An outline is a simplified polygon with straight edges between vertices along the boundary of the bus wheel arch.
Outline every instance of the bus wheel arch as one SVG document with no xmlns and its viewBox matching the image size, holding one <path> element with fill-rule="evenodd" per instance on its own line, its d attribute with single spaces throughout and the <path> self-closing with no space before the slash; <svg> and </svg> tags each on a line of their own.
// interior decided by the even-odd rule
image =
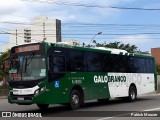
<svg viewBox="0 0 160 120">
<path fill-rule="evenodd" d="M 75 110 L 80 108 L 80 106 L 84 104 L 84 93 L 81 87 L 77 85 L 73 87 L 71 91 L 69 99 L 70 103 L 70 105 L 71 109 Z M 76 102 L 77 103 L 74 102 L 75 100 Z"/>
<path fill-rule="evenodd" d="M 131 83 L 128 91 L 128 101 L 130 102 L 134 102 L 137 98 L 137 88 L 135 84 L 133 83 Z"/>
</svg>

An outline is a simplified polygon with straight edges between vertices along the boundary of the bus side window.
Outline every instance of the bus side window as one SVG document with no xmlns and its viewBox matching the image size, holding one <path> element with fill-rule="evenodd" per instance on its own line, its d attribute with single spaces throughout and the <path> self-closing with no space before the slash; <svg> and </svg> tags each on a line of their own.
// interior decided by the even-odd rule
<svg viewBox="0 0 160 120">
<path fill-rule="evenodd" d="M 118 71 L 116 72 L 121 72 L 122 73 L 126 72 L 126 65 L 127 61 L 126 63 L 127 57 L 126 56 L 118 55 L 117 56 L 115 60 L 117 63 L 118 68 L 117 69 Z"/>
<path fill-rule="evenodd" d="M 104 71 L 107 72 L 113 72 L 115 67 L 114 68 L 115 65 L 113 57 L 109 54 L 105 55 L 104 53 L 103 57 L 104 55 L 103 60 L 104 61 L 102 61 L 104 65 L 103 64 L 104 68 Z"/>
<path fill-rule="evenodd" d="M 70 62 L 69 66 L 70 64 L 69 68 L 69 71 L 85 71 L 84 60 L 84 55 L 82 51 L 70 51 L 70 58 L 69 56 L 70 60 L 69 62 Z"/>
<path fill-rule="evenodd" d="M 103 55 L 98 53 L 87 52 L 86 57 L 87 57 L 86 61 L 87 59 L 87 70 L 90 72 L 97 72 L 95 71 L 102 72 L 103 70 L 102 64 L 103 56 Z"/>
<path fill-rule="evenodd" d="M 49 55 L 48 63 L 49 61 L 48 66 L 49 64 L 49 71 L 52 72 L 53 68 L 53 63 L 52 62 L 53 56 L 51 55 Z"/>
<path fill-rule="evenodd" d="M 147 73 L 154 73 L 154 59 L 146 59 L 147 69 Z"/>
<path fill-rule="evenodd" d="M 49 56 L 49 68 L 50 72 L 59 73 L 61 73 L 65 72 L 65 58 L 62 56 Z"/>
<path fill-rule="evenodd" d="M 137 71 L 139 73 L 147 73 L 147 71 L 146 60 L 143 58 L 139 58 L 141 57 L 137 58 L 139 57 L 135 58 L 136 60 L 136 67 L 138 68 Z"/>
<path fill-rule="evenodd" d="M 137 73 L 138 69 L 137 62 L 136 64 L 136 59 L 133 57 L 127 57 L 126 67 L 128 72 L 131 73 Z"/>
</svg>

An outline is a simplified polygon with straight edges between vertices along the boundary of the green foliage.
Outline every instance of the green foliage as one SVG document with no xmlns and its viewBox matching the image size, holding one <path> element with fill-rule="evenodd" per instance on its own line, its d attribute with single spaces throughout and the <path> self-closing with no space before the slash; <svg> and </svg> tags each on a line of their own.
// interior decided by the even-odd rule
<svg viewBox="0 0 160 120">
<path fill-rule="evenodd" d="M 104 44 L 97 43 L 94 39 L 94 42 L 93 42 L 96 46 L 97 47 L 105 47 L 109 48 L 122 49 L 127 51 L 128 52 L 133 53 L 137 51 L 137 47 L 135 45 L 125 44 L 121 42 L 116 41 L 114 42 L 110 42 L 109 44 L 103 43 Z"/>
<path fill-rule="evenodd" d="M 0 57 L 0 76 L 3 77 L 7 76 L 7 75 L 4 71 L 2 66 L 6 58 L 7 59 L 9 57 L 10 53 L 10 51 L 7 51 L 3 53 Z"/>
<path fill-rule="evenodd" d="M 160 75 L 160 64 L 156 64 L 156 70 L 158 75 Z"/>
<path fill-rule="evenodd" d="M 0 86 L 0 89 L 8 89 L 8 85 L 6 84 L 2 84 L 4 85 Z"/>
</svg>

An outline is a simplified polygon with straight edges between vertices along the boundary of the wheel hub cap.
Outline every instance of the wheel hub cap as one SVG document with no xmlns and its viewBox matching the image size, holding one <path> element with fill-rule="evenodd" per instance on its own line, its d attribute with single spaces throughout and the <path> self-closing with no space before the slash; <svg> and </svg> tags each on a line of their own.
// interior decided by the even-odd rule
<svg viewBox="0 0 160 120">
<path fill-rule="evenodd" d="M 75 104 L 75 105 L 79 103 L 79 97 L 77 95 L 73 95 L 72 100 L 73 104 Z"/>
<path fill-rule="evenodd" d="M 135 99 L 135 92 L 133 90 L 131 93 L 131 98 L 134 99 Z"/>
</svg>

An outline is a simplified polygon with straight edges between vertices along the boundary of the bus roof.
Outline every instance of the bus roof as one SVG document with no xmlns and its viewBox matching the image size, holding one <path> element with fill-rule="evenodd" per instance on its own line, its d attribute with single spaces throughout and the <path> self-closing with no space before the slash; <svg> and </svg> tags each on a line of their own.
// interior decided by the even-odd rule
<svg viewBox="0 0 160 120">
<path fill-rule="evenodd" d="M 133 56 L 146 57 L 154 57 L 152 55 L 148 54 L 133 53 L 129 53 L 125 50 L 112 48 L 100 47 L 93 47 L 95 48 L 91 47 L 93 48 L 89 47 L 83 47 L 70 45 L 66 43 L 62 42 L 63 43 L 47 43 L 51 46 L 58 47 L 66 48 L 70 48 L 79 50 L 92 51 L 100 52 L 112 54 L 116 54 L 129 56 Z"/>
<path fill-rule="evenodd" d="M 12 47 L 11 50 L 14 48 L 18 47 L 31 45 L 34 44 L 47 44 L 47 46 L 52 47 L 57 47 L 68 48 L 80 50 L 91 51 L 95 52 L 99 52 L 111 54 L 116 54 L 129 56 L 133 56 L 146 57 L 154 57 L 149 54 L 132 53 L 129 53 L 125 50 L 112 48 L 100 47 L 91 47 L 93 48 L 89 47 L 83 47 L 70 45 L 64 42 L 55 43 L 41 42 L 36 42 L 38 43 L 34 43 L 22 45 Z"/>
</svg>

